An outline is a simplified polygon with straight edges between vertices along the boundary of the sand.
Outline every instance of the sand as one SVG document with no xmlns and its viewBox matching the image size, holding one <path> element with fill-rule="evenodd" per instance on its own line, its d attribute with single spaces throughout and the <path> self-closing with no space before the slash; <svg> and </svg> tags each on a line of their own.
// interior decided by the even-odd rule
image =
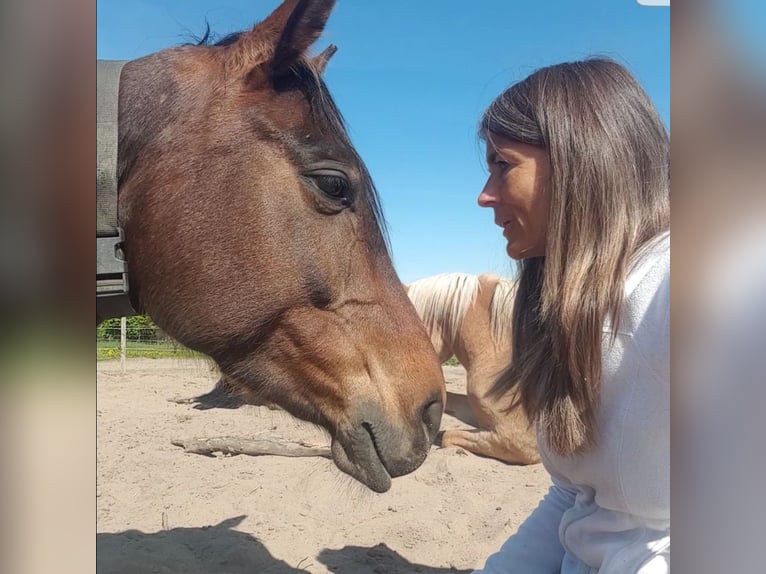
<svg viewBox="0 0 766 574">
<path fill-rule="evenodd" d="M 100 573 L 222 574 L 283 573 L 422 573 L 471 572 L 515 530 L 549 487 L 549 478 L 542 465 L 511 466 L 458 449 L 433 447 L 426 462 L 412 474 L 394 479 L 390 492 L 375 494 L 338 471 L 329 459 L 264 456 L 208 456 L 186 453 L 170 439 L 227 436 L 247 437 L 273 436 L 327 445 L 327 434 L 280 411 L 248 405 L 235 409 L 196 410 L 193 405 L 170 402 L 168 398 L 197 395 L 211 390 L 219 374 L 203 361 L 187 359 L 131 359 L 124 374 L 118 361 L 98 363 L 97 568 Z M 464 392 L 466 375 L 461 367 L 443 367 L 449 391 Z M 463 424 L 446 414 L 441 428 L 453 428 Z"/>
</svg>

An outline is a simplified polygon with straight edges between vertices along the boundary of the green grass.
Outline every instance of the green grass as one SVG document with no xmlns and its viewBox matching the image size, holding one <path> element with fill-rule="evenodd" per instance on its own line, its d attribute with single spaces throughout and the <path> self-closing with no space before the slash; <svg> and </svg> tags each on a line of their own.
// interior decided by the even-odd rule
<svg viewBox="0 0 766 574">
<path fill-rule="evenodd" d="M 126 358 L 186 358 L 203 357 L 201 354 L 186 348 L 176 343 L 164 341 L 155 342 L 137 341 L 127 341 L 126 346 Z M 97 360 L 114 360 L 120 358 L 120 345 L 119 341 L 103 341 L 97 341 Z"/>
<path fill-rule="evenodd" d="M 203 357 L 203 355 L 182 346 L 177 343 L 166 341 L 151 342 L 143 341 L 127 341 L 126 358 L 186 358 Z M 97 360 L 115 360 L 120 358 L 120 344 L 118 340 L 101 340 L 97 342 Z M 456 357 L 453 356 L 442 364 L 444 365 L 453 366 L 461 365 Z"/>
</svg>

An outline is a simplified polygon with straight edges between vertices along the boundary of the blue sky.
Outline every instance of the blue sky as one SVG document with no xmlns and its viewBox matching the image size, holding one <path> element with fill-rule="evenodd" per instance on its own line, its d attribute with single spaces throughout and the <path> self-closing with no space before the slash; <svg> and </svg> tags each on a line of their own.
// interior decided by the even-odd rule
<svg viewBox="0 0 766 574">
<path fill-rule="evenodd" d="M 670 8 L 642 6 L 635 0 L 338 0 L 322 37 L 313 46 L 316 53 L 332 42 L 339 48 L 325 71 L 325 79 L 346 120 L 351 138 L 367 165 L 379 191 L 390 232 L 394 262 L 401 279 L 406 282 L 437 273 L 457 271 L 511 275 L 514 267 L 506 255 L 500 228 L 494 226 L 491 211 L 478 208 L 476 200 L 486 176 L 482 148 L 475 132 L 482 111 L 500 91 L 542 66 L 595 54 L 612 56 L 628 66 L 646 88 L 667 126 L 670 118 Z M 208 21 L 213 32 L 222 35 L 250 27 L 277 7 L 279 0 L 97 0 L 97 58 L 130 59 L 201 36 Z"/>
</svg>

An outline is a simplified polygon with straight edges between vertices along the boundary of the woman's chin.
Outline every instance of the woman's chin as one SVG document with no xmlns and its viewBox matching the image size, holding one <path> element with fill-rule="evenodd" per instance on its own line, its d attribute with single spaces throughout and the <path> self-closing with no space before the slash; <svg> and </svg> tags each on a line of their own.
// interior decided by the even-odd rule
<svg viewBox="0 0 766 574">
<path fill-rule="evenodd" d="M 506 246 L 506 251 L 509 256 L 510 257 L 515 260 L 519 260 L 524 258 L 525 256 L 526 249 L 521 248 L 517 245 L 513 243 L 509 242 Z"/>
<path fill-rule="evenodd" d="M 527 259 L 528 258 L 542 256 L 538 249 L 532 249 L 513 242 L 508 242 L 506 246 L 506 252 L 512 259 L 517 260 Z"/>
</svg>

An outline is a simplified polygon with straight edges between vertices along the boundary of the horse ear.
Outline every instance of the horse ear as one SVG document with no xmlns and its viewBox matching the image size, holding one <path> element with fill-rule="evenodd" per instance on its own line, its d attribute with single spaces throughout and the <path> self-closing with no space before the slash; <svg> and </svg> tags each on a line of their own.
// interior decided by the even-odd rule
<svg viewBox="0 0 766 574">
<path fill-rule="evenodd" d="M 319 54 L 311 59 L 311 63 L 316 70 L 319 75 L 323 74 L 327 64 L 332 56 L 334 55 L 337 50 L 337 46 L 333 44 L 330 44 Z"/>
<path fill-rule="evenodd" d="M 251 31 L 242 34 L 230 56 L 232 65 L 247 74 L 259 70 L 273 78 L 287 74 L 290 68 L 306 51 L 321 34 L 336 0 L 285 0 L 269 16 L 255 25 Z"/>
<path fill-rule="evenodd" d="M 336 0 L 300 0 L 296 3 L 292 2 L 285 2 L 278 10 L 289 3 L 293 3 L 294 7 L 286 21 L 275 47 L 271 63 L 271 76 L 279 76 L 288 71 L 290 66 L 303 55 L 306 51 L 321 34 Z"/>
</svg>

